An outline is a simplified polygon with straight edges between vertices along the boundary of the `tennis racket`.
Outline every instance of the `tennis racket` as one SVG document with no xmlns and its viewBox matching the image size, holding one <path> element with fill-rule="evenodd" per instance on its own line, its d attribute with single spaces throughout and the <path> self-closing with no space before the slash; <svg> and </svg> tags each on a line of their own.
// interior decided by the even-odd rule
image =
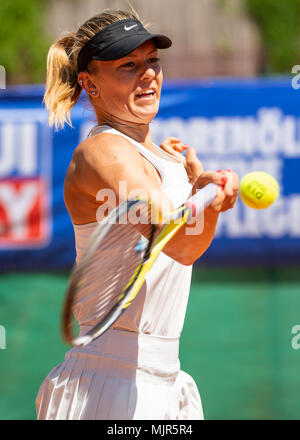
<svg viewBox="0 0 300 440">
<path fill-rule="evenodd" d="M 132 302 L 137 295 L 143 284 L 146 275 L 161 251 L 168 242 L 181 227 L 211 204 L 215 198 L 217 191 L 217 184 L 208 184 L 189 199 L 180 207 L 163 218 L 163 227 L 157 223 L 153 222 L 153 208 L 148 200 L 141 198 L 130 199 L 120 203 L 93 231 L 83 252 L 71 273 L 63 310 L 62 323 L 62 333 L 65 341 L 74 346 L 86 345 L 100 336 L 114 323 Z M 77 320 L 82 328 L 87 324 L 89 328 L 85 334 L 77 334 L 76 327 Z"/>
</svg>

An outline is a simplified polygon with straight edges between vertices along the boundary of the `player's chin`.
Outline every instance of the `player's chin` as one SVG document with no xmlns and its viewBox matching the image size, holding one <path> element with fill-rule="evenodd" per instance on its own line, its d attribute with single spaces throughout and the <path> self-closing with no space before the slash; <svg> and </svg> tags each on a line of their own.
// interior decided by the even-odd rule
<svg viewBox="0 0 300 440">
<path fill-rule="evenodd" d="M 140 122 L 141 120 L 145 123 L 150 123 L 158 113 L 158 108 L 155 108 L 151 107 L 149 108 L 137 108 L 135 112 L 135 114 L 138 118 Z"/>
<path fill-rule="evenodd" d="M 157 112 L 159 108 L 159 102 L 155 101 L 157 102 L 147 103 L 136 103 L 136 107 L 139 111 L 147 113 L 157 113 Z"/>
<path fill-rule="evenodd" d="M 134 106 L 136 112 L 139 113 L 146 115 L 153 116 L 153 117 L 158 113 L 159 107 L 159 101 L 160 100 L 156 99 L 155 100 L 151 100 L 147 102 L 147 100 L 139 100 L 135 101 Z"/>
</svg>

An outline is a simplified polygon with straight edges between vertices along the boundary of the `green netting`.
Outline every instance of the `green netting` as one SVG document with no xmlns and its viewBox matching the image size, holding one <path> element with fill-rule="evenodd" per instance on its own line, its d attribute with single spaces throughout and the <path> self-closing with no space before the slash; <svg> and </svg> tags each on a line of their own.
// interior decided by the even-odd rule
<svg viewBox="0 0 300 440">
<path fill-rule="evenodd" d="M 201 393 L 206 419 L 300 419 L 299 397 L 300 393 L 300 350 L 294 350 L 291 345 L 291 328 L 300 323 L 300 274 L 298 269 L 273 270 L 205 269 L 194 271 L 191 293 L 182 337 L 180 355 L 182 368 L 193 376 Z M 35 398 L 41 382 L 51 369 L 63 360 L 67 347 L 60 341 L 59 326 L 60 309 L 67 281 L 67 274 L 9 274 L 0 276 L 0 324 L 6 328 L 6 350 L 0 350 L 0 419 L 35 419 Z"/>
</svg>

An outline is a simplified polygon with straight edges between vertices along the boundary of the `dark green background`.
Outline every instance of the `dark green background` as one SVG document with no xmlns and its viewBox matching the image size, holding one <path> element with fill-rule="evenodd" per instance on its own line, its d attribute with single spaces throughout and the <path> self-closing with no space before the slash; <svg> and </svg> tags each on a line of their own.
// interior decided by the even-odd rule
<svg viewBox="0 0 300 440">
<path fill-rule="evenodd" d="M 206 419 L 300 419 L 300 350 L 291 349 L 292 327 L 300 323 L 300 274 L 298 269 L 214 269 L 202 268 L 194 271 L 191 293 L 181 343 L 181 367 L 194 377 L 201 394 Z M 68 274 L 21 274 L 15 273 L 0 276 L 0 324 L 6 327 L 6 350 L 0 350 L 0 419 L 35 419 L 35 398 L 40 384 L 51 369 L 63 360 L 67 347 L 61 343 L 59 331 L 59 316 Z"/>
</svg>

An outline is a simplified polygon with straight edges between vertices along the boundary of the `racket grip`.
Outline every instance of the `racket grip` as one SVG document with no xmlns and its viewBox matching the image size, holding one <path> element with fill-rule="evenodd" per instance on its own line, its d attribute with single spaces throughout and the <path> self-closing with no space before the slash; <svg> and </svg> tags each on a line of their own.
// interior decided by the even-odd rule
<svg viewBox="0 0 300 440">
<path fill-rule="evenodd" d="M 217 185 L 213 183 L 209 183 L 203 188 L 185 202 L 184 205 L 190 208 L 193 217 L 197 215 L 212 203 L 216 197 L 218 185 Z"/>
</svg>

